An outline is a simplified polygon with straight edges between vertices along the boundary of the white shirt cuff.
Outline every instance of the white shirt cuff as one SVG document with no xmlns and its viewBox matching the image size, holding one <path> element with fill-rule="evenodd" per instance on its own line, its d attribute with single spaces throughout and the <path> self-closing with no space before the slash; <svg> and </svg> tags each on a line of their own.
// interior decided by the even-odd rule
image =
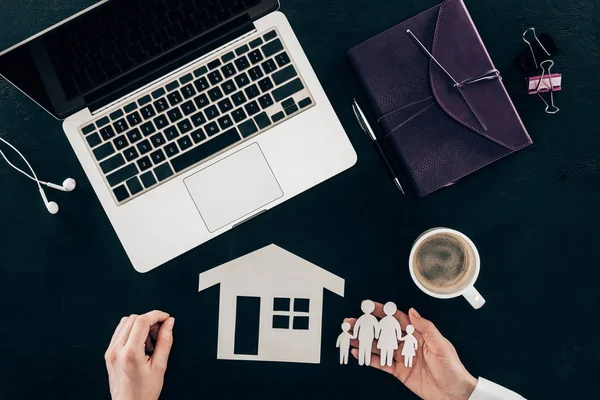
<svg viewBox="0 0 600 400">
<path fill-rule="evenodd" d="M 492 382 L 480 377 L 477 385 L 474 391 L 468 400 L 523 400 L 525 398 L 516 393 Z"/>
</svg>

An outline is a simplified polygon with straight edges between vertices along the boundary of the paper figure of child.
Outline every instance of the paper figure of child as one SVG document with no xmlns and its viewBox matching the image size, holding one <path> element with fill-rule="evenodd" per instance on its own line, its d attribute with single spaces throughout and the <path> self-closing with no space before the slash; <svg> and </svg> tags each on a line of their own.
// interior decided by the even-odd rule
<svg viewBox="0 0 600 400">
<path fill-rule="evenodd" d="M 340 350 L 340 364 L 348 364 L 348 360 L 350 348 L 350 339 L 352 338 L 352 334 L 348 333 L 351 327 L 348 322 L 344 322 L 341 326 L 343 332 L 339 335 L 337 340 L 336 345 Z"/>
<path fill-rule="evenodd" d="M 359 342 L 359 365 L 364 365 L 369 366 L 371 361 L 372 347 L 374 339 L 378 339 L 379 335 L 378 322 L 377 318 L 371 314 L 375 308 L 374 302 L 370 300 L 366 300 L 361 303 L 361 309 L 364 314 L 360 317 L 358 319 L 355 324 L 352 338 L 354 339 L 358 338 Z"/>
<path fill-rule="evenodd" d="M 413 335 L 415 329 L 412 325 L 408 325 L 406 328 L 407 335 L 399 340 L 404 341 L 403 348 L 401 354 L 405 360 L 405 367 L 409 367 L 412 368 L 413 361 L 413 357 L 416 355 L 416 351 L 418 347 L 418 341 Z"/>
<path fill-rule="evenodd" d="M 398 349 L 398 341 L 402 339 L 402 333 L 401 326 L 397 319 L 394 316 L 397 310 L 396 304 L 392 302 L 388 302 L 384 306 L 383 310 L 386 316 L 380 320 L 378 325 L 379 337 L 377 348 L 381 350 L 380 357 L 380 362 L 381 366 L 387 365 L 391 367 L 394 359 L 394 351 Z"/>
</svg>

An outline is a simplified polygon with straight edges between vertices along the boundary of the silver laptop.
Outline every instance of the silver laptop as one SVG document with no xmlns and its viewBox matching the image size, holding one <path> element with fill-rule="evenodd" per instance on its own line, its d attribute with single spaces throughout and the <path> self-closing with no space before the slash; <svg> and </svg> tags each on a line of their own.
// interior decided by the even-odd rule
<svg viewBox="0 0 600 400">
<path fill-rule="evenodd" d="M 0 54 L 0 74 L 56 118 L 64 120 L 64 131 L 137 272 L 148 271 L 303 192 L 352 166 L 358 159 L 286 17 L 278 11 L 278 0 L 112 0 L 101 2 Z"/>
</svg>

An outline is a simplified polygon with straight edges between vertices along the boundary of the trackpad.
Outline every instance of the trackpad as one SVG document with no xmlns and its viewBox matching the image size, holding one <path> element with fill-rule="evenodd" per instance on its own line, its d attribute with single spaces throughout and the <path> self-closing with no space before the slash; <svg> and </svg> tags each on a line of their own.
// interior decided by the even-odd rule
<svg viewBox="0 0 600 400">
<path fill-rule="evenodd" d="M 261 211 L 264 206 L 283 196 L 283 192 L 267 162 L 258 144 L 255 143 L 208 167 L 185 179 L 184 182 L 204 221 L 209 231 L 214 232 L 256 211 Z"/>
</svg>

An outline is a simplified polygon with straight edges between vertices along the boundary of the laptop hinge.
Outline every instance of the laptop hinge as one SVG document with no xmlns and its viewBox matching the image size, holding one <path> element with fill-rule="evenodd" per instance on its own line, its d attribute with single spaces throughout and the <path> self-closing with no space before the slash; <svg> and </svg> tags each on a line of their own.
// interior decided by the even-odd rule
<svg viewBox="0 0 600 400">
<path fill-rule="evenodd" d="M 100 105 L 101 100 L 90 104 L 89 109 L 92 115 L 97 115 L 116 105 L 136 96 L 150 87 L 162 81 L 167 80 L 176 75 L 190 66 L 204 60 L 208 59 L 217 53 L 224 52 L 228 49 L 235 46 L 257 32 L 257 30 L 251 20 L 230 33 L 200 48 L 188 53 L 176 60 L 141 78 L 118 91 L 118 93 L 122 93 L 131 88 L 128 93 L 117 98 L 115 94 L 109 95 L 102 99 L 104 104 Z M 136 88 L 141 82 L 147 82 L 149 78 L 152 79 L 149 83 L 143 84 L 143 86 Z M 108 97 L 111 103 L 105 103 Z"/>
</svg>

